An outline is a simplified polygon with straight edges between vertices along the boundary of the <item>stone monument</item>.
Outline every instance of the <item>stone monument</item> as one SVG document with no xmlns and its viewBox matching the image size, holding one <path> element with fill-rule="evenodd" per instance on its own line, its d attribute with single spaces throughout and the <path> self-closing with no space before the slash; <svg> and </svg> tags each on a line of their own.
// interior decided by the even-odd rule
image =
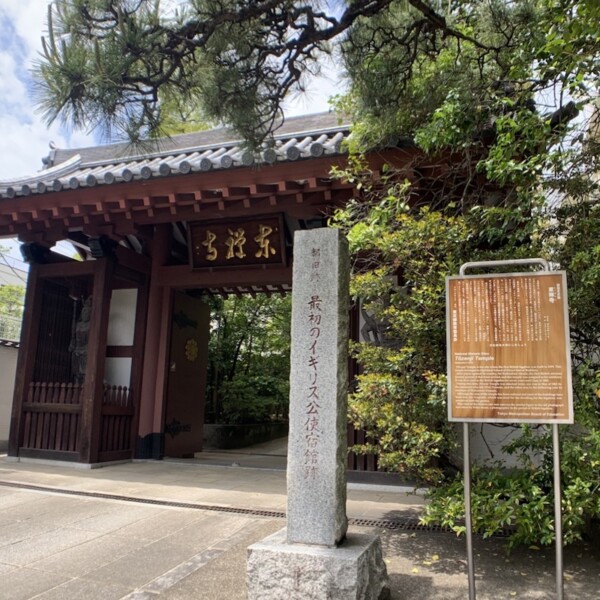
<svg viewBox="0 0 600 600">
<path fill-rule="evenodd" d="M 347 246 L 340 232 L 331 228 L 296 232 L 295 236 L 292 303 L 292 334 L 287 485 L 288 504 L 287 528 L 248 548 L 248 600 L 382 600 L 389 597 L 388 581 L 379 538 L 371 535 L 347 534 L 346 499 L 347 409 L 348 369 L 348 286 L 350 269 Z"/>
</svg>

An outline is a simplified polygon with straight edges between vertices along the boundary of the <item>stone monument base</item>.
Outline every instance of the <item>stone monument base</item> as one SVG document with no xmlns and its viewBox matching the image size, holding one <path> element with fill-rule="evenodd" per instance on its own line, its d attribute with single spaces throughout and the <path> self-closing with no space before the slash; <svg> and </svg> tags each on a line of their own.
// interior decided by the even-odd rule
<svg viewBox="0 0 600 600">
<path fill-rule="evenodd" d="M 247 574 L 248 590 L 248 600 L 388 600 L 390 596 L 387 572 L 383 558 L 379 536 L 350 533 L 340 546 L 331 548 L 322 546 L 288 543 L 286 539 L 286 530 L 283 529 L 248 548 Z"/>
</svg>

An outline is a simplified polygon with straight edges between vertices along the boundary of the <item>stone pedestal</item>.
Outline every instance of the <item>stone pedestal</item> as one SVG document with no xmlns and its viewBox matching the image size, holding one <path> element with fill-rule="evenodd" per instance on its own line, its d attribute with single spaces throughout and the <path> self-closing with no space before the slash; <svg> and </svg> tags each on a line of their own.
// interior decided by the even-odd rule
<svg viewBox="0 0 600 600">
<path fill-rule="evenodd" d="M 379 537 L 362 534 L 351 534 L 336 548 L 286 542 L 287 535 L 284 529 L 248 548 L 247 572 L 248 576 L 248 598 L 258 600 L 386 600 L 390 598 L 387 573 L 383 559 Z"/>
</svg>

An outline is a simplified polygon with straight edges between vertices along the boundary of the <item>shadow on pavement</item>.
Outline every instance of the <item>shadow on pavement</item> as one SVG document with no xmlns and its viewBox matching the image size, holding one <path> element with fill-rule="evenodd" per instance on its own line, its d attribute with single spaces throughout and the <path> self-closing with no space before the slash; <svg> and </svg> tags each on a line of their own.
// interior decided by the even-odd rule
<svg viewBox="0 0 600 600">
<path fill-rule="evenodd" d="M 379 530 L 394 598 L 405 600 L 421 600 L 425 598 L 437 598 L 445 600 L 463 600 L 468 597 L 468 583 L 465 536 L 457 537 L 454 533 L 421 531 L 409 532 Z M 554 546 L 535 549 L 520 546 L 509 554 L 507 539 L 498 537 L 484 540 L 481 536 L 474 536 L 473 543 L 477 598 L 481 600 L 496 600 L 502 598 L 515 598 L 537 600 L 555 598 L 556 583 Z M 580 600 L 595 600 L 600 598 L 600 552 L 587 543 L 581 542 L 564 548 L 564 582 L 565 598 Z M 397 510 L 384 515 L 388 519 L 397 518 Z"/>
</svg>

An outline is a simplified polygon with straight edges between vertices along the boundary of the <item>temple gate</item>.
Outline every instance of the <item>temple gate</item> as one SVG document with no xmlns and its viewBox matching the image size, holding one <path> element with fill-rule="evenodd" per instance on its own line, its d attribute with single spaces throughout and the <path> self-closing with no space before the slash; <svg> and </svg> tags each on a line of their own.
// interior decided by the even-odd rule
<svg viewBox="0 0 600 600">
<path fill-rule="evenodd" d="M 202 409 L 185 400 L 179 407 L 176 375 L 187 378 L 185 361 L 199 365 L 205 358 L 208 330 L 207 312 L 196 302 L 198 289 L 208 294 L 281 293 L 291 290 L 292 241 L 295 230 L 323 227 L 334 208 L 345 204 L 356 192 L 352 183 L 330 177 L 332 166 L 345 167 L 346 157 L 342 143 L 350 131 L 329 113 L 287 120 L 261 154 L 249 155 L 227 129 L 186 134 L 157 142 L 142 152 L 122 144 L 72 150 L 53 149 L 42 170 L 34 176 L 0 184 L 0 237 L 19 237 L 30 269 L 11 425 L 9 452 L 11 456 L 56 459 L 91 464 L 131 458 L 161 458 L 164 454 L 189 455 L 201 448 Z M 384 163 L 407 164 L 415 150 L 396 143 L 367 157 L 376 180 Z M 68 259 L 51 250 L 61 239 L 70 242 L 77 255 Z M 197 327 L 176 324 L 177 314 L 184 313 Z M 376 468 L 372 460 L 351 465 L 368 471 Z M 176 429 L 183 436 L 178 443 L 165 439 Z M 202 390 L 201 378 L 190 385 Z"/>
</svg>

